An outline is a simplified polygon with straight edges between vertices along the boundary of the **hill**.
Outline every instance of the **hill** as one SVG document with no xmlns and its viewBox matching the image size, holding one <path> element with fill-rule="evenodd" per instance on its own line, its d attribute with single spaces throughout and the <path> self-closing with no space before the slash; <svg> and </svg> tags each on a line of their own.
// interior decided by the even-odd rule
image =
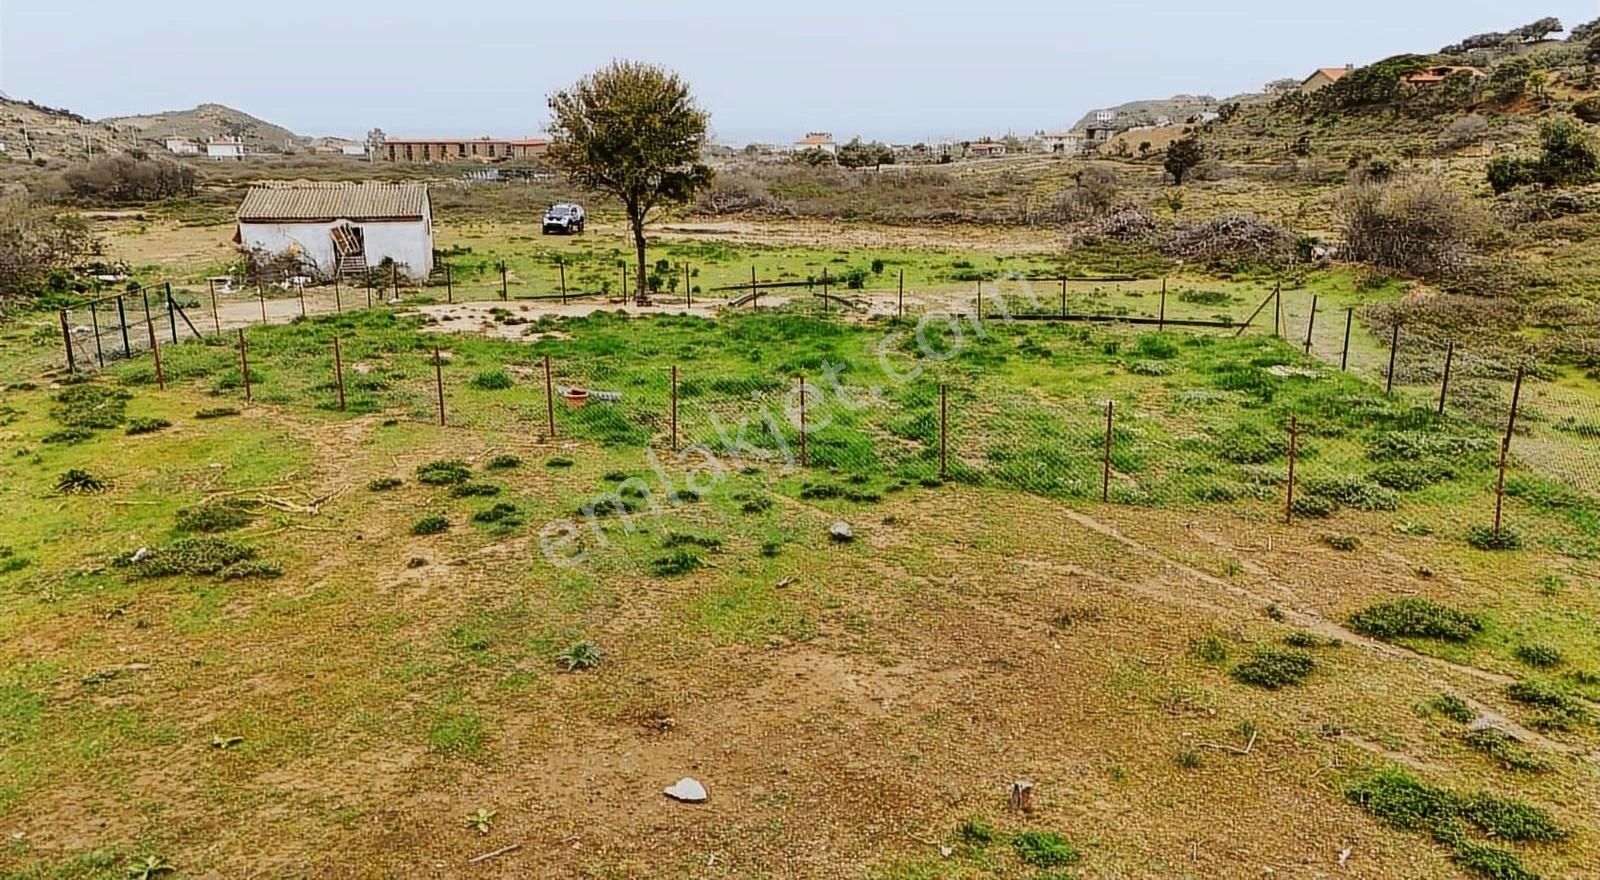
<svg viewBox="0 0 1600 880">
<path fill-rule="evenodd" d="M 1073 126 L 1073 130 L 1083 130 L 1095 122 L 1099 113 L 1109 111 L 1116 113 L 1120 121 L 1133 124 L 1155 124 L 1163 117 L 1180 122 L 1203 112 L 1217 112 L 1222 102 L 1209 95 L 1180 95 L 1162 99 L 1151 99 L 1131 101 L 1113 107 L 1091 110 Z"/>
<path fill-rule="evenodd" d="M 110 118 L 100 122 L 119 130 L 135 132 L 141 140 L 159 141 L 169 136 L 176 135 L 202 142 L 212 137 L 227 136 L 241 137 L 251 151 L 287 151 L 303 146 L 308 139 L 290 130 L 221 104 L 206 103 L 192 109 Z"/>
<path fill-rule="evenodd" d="M 0 143 L 3 147 L 3 157 L 12 162 L 46 159 L 80 158 L 89 153 L 120 152 L 130 146 L 127 134 L 69 111 L 45 106 L 32 102 L 0 97 Z"/>
</svg>

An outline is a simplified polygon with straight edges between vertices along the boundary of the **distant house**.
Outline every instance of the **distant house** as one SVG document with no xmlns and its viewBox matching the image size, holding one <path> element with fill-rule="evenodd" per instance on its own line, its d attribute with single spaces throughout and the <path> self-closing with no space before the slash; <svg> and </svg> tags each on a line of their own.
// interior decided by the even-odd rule
<svg viewBox="0 0 1600 880">
<path fill-rule="evenodd" d="M 212 137 L 206 145 L 206 154 L 209 159 L 216 161 L 239 161 L 245 158 L 245 147 L 243 142 L 240 138 L 228 136 Z"/>
<path fill-rule="evenodd" d="M 832 155 L 837 155 L 837 146 L 831 133 L 821 132 L 811 132 L 794 144 L 796 152 L 802 152 L 810 150 L 819 150 Z"/>
<path fill-rule="evenodd" d="M 1320 68 L 1300 83 L 1300 94 L 1312 94 L 1330 86 L 1342 79 L 1354 70 L 1353 64 L 1336 68 Z"/>
<path fill-rule="evenodd" d="M 347 157 L 354 157 L 361 158 L 367 156 L 367 146 L 357 143 L 351 143 L 340 146 L 340 154 Z"/>
<path fill-rule="evenodd" d="M 432 272 L 434 255 L 431 204 L 425 183 L 323 183 L 302 181 L 265 183 L 251 187 L 238 213 L 235 243 L 246 252 L 296 256 L 309 273 L 323 277 L 360 274 L 390 259 L 400 274 L 412 279 L 425 279 Z"/>
<path fill-rule="evenodd" d="M 1044 151 L 1051 154 L 1076 155 L 1082 151 L 1082 135 L 1077 132 L 1067 131 L 1068 132 L 1043 133 L 1038 137 Z"/>
<path fill-rule="evenodd" d="M 968 155 L 974 159 L 986 159 L 1004 157 L 1007 153 L 1006 144 L 995 142 L 977 142 L 970 145 L 968 149 Z"/>
<path fill-rule="evenodd" d="M 177 155 L 198 155 L 200 151 L 199 145 L 187 137 L 177 136 L 170 136 L 164 139 L 164 145 L 168 152 Z"/>
<path fill-rule="evenodd" d="M 1422 88 L 1429 88 L 1439 85 L 1452 76 L 1461 74 L 1475 78 L 1481 78 L 1487 75 L 1483 71 L 1473 67 L 1464 66 L 1440 65 L 1427 68 L 1405 76 L 1403 81 L 1415 87 Z"/>
</svg>

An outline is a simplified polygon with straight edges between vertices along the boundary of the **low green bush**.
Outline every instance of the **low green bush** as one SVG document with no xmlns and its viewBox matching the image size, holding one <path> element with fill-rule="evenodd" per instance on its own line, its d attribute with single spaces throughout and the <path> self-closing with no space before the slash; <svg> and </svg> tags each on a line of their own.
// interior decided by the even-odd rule
<svg viewBox="0 0 1600 880">
<path fill-rule="evenodd" d="M 1271 648 L 1256 649 L 1250 660 L 1236 666 L 1232 672 L 1233 677 L 1242 683 L 1275 691 L 1286 686 L 1302 684 L 1316 668 L 1316 661 L 1310 654 L 1300 650 L 1283 650 Z"/>
<path fill-rule="evenodd" d="M 419 482 L 428 485 L 457 485 L 467 482 L 471 476 L 471 469 L 464 461 L 450 459 L 431 462 L 420 467 L 416 475 Z"/>
<path fill-rule="evenodd" d="M 1484 624 L 1480 617 L 1418 598 L 1407 598 L 1368 607 L 1351 616 L 1350 625 L 1357 633 L 1381 640 L 1390 641 L 1401 638 L 1425 638 L 1453 642 L 1468 642 L 1482 631 Z"/>
<path fill-rule="evenodd" d="M 412 536 L 428 536 L 442 534 L 450 529 L 450 522 L 446 517 L 440 514 L 429 514 L 417 520 L 410 529 Z"/>
<path fill-rule="evenodd" d="M 168 420 L 163 418 L 143 417 L 137 417 L 130 420 L 125 432 L 129 436 L 136 436 L 152 434 L 170 427 L 172 423 Z"/>
<path fill-rule="evenodd" d="M 1018 857 L 1026 864 L 1034 868 L 1045 869 L 1067 867 L 1079 862 L 1080 853 L 1059 834 L 1054 832 L 1024 831 L 1011 836 L 1011 845 Z"/>
</svg>

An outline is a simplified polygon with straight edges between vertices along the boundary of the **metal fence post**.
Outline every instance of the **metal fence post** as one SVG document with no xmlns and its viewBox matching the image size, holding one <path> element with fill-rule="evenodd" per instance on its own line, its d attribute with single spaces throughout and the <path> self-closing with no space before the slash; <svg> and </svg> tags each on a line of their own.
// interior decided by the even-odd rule
<svg viewBox="0 0 1600 880">
<path fill-rule="evenodd" d="M 898 292 L 897 303 L 897 317 L 904 318 L 904 305 L 905 273 L 903 267 L 899 272 Z"/>
<path fill-rule="evenodd" d="M 1164 331 L 1166 309 L 1167 297 L 1167 279 L 1164 277 L 1162 281 L 1158 322 L 1158 331 Z"/>
<path fill-rule="evenodd" d="M 1291 415 L 1288 454 L 1288 475 L 1285 508 L 1285 524 L 1293 524 L 1293 508 L 1296 483 L 1296 468 L 1298 449 L 1298 426 L 1297 417 Z"/>
<path fill-rule="evenodd" d="M 976 288 L 976 305 L 977 321 L 981 324 L 983 317 L 983 286 L 981 278 L 977 281 Z"/>
<path fill-rule="evenodd" d="M 1067 306 L 1067 294 L 1068 280 L 1064 276 L 1061 280 L 1060 311 L 1060 315 L 1062 319 L 1066 319 L 1068 315 Z"/>
<path fill-rule="evenodd" d="M 445 263 L 445 273 L 447 289 L 447 303 L 453 304 L 453 270 L 451 264 Z"/>
<path fill-rule="evenodd" d="M 178 343 L 178 337 L 176 325 L 176 308 L 172 293 L 171 282 L 165 282 L 164 287 L 169 323 L 171 337 L 174 344 Z"/>
<path fill-rule="evenodd" d="M 1344 338 L 1341 359 L 1341 371 L 1347 371 L 1349 350 L 1353 320 L 1354 308 L 1347 308 L 1347 320 L 1344 334 Z"/>
<path fill-rule="evenodd" d="M 95 337 L 97 363 L 100 368 L 104 368 L 104 357 L 97 312 L 97 303 L 92 300 L 90 304 L 92 329 Z"/>
<path fill-rule="evenodd" d="M 347 406 L 345 385 L 342 366 L 342 356 L 339 336 L 333 336 L 334 365 L 335 369 L 339 408 L 341 412 L 345 411 Z"/>
<path fill-rule="evenodd" d="M 558 267 L 560 288 L 563 305 L 567 304 L 568 296 L 564 264 L 564 259 L 558 256 Z"/>
<path fill-rule="evenodd" d="M 1514 433 L 1520 402 L 1520 396 L 1525 369 L 1519 365 L 1516 375 L 1506 433 L 1502 441 L 1498 470 L 1494 527 L 1495 546 L 1501 546 L 1503 518 L 1503 506 L 1505 490 L 1505 476 L 1509 455 L 1509 451 Z"/>
<path fill-rule="evenodd" d="M 1313 336 L 1315 323 L 1319 302 L 1319 295 L 1314 294 L 1310 315 L 1308 319 L 1307 332 L 1305 343 L 1305 354 L 1309 356 L 1311 353 L 1313 345 Z"/>
<path fill-rule="evenodd" d="M 241 371 L 246 404 L 251 403 L 252 398 L 250 376 L 248 362 L 246 338 L 243 328 L 238 328 L 238 340 Z"/>
<path fill-rule="evenodd" d="M 1283 334 L 1282 288 L 1282 284 L 1280 280 L 1275 287 L 1274 296 L 1275 319 L 1274 332 L 1275 337 L 1281 338 Z"/>
<path fill-rule="evenodd" d="M 502 301 L 508 301 L 508 268 L 506 263 L 503 259 L 499 265 L 501 277 L 501 297 Z"/>
<path fill-rule="evenodd" d="M 119 327 L 123 343 L 125 359 L 131 359 L 131 346 L 128 331 L 124 299 L 125 294 L 119 294 L 116 298 L 117 308 L 119 320 Z"/>
<path fill-rule="evenodd" d="M 553 374 L 550 355 L 545 354 L 543 360 L 547 398 L 547 426 L 549 438 L 554 438 L 556 434 L 556 426 L 554 414 L 554 405 Z"/>
<path fill-rule="evenodd" d="M 1104 443 L 1103 462 L 1102 503 L 1109 502 L 1109 483 L 1112 465 L 1114 413 L 1114 401 L 1108 399 L 1106 410 L 1106 423 Z"/>
<path fill-rule="evenodd" d="M 265 303 L 264 287 L 259 274 L 257 279 L 258 299 L 260 303 L 260 307 L 262 323 L 267 323 L 267 313 Z"/>
<path fill-rule="evenodd" d="M 59 312 L 60 327 L 68 366 L 70 373 L 76 373 L 76 361 L 73 349 L 66 308 L 61 308 Z"/>
<path fill-rule="evenodd" d="M 1397 321 L 1393 327 L 1386 383 L 1386 393 L 1392 393 L 1394 386 L 1397 352 L 1400 333 L 1400 325 Z"/>
<path fill-rule="evenodd" d="M 213 313 L 214 327 L 216 333 L 220 334 L 220 319 L 217 302 L 215 283 L 213 279 L 208 279 L 208 286 L 211 305 L 211 309 Z"/>
<path fill-rule="evenodd" d="M 808 466 L 807 420 L 806 401 L 806 386 L 803 374 L 798 377 L 799 385 L 799 409 L 800 421 L 799 430 L 800 462 L 802 469 Z"/>
<path fill-rule="evenodd" d="M 947 454 L 948 444 L 948 385 L 941 383 L 940 388 L 940 422 L 939 445 L 940 481 L 948 480 Z"/>
<path fill-rule="evenodd" d="M 439 347 L 435 346 L 434 351 L 434 362 L 436 377 L 436 389 L 439 418 L 439 424 L 442 428 L 446 423 L 445 400 L 442 379 L 442 360 Z"/>
<path fill-rule="evenodd" d="M 753 310 L 757 307 L 759 296 L 759 289 L 757 279 L 757 272 L 756 268 L 752 263 L 751 270 L 751 305 Z"/>
<path fill-rule="evenodd" d="M 335 285 L 336 313 L 342 314 L 342 292 L 341 288 L 342 274 L 342 266 L 336 270 L 333 278 Z"/>
<path fill-rule="evenodd" d="M 1445 361 L 1443 369 L 1438 408 L 1438 416 L 1442 418 L 1445 414 L 1448 388 L 1451 377 L 1455 344 L 1453 340 L 1448 343 Z"/>
<path fill-rule="evenodd" d="M 373 296 L 372 273 L 370 269 L 364 273 L 365 279 L 365 286 L 367 302 L 367 307 L 370 309 L 373 305 Z"/>
<path fill-rule="evenodd" d="M 671 412 L 671 446 L 673 451 L 677 452 L 679 447 L 678 440 L 678 367 L 675 363 L 671 369 L 671 392 L 670 396 Z"/>
<path fill-rule="evenodd" d="M 300 315 L 303 319 L 307 314 L 304 293 L 304 284 L 300 281 L 296 281 L 296 288 L 300 311 Z"/>
<path fill-rule="evenodd" d="M 400 300 L 398 281 L 398 263 L 391 261 L 391 280 L 392 300 Z"/>
</svg>

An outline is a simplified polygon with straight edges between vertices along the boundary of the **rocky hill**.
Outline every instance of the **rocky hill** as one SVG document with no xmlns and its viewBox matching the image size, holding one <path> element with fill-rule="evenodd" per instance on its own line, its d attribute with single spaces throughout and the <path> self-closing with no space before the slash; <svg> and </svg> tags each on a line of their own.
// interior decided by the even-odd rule
<svg viewBox="0 0 1600 880">
<path fill-rule="evenodd" d="M 135 132 L 140 139 L 156 143 L 175 134 L 201 143 L 212 137 L 231 136 L 242 138 L 249 150 L 271 152 L 292 151 L 305 145 L 308 139 L 287 129 L 224 105 L 208 103 L 191 109 L 105 119 L 101 122 L 118 130 Z"/>
<path fill-rule="evenodd" d="M 104 124 L 93 121 L 72 112 L 0 96 L 0 145 L 4 145 L 0 161 L 23 162 L 38 160 L 81 158 L 91 153 L 121 152 L 130 146 L 129 135 Z"/>
</svg>

